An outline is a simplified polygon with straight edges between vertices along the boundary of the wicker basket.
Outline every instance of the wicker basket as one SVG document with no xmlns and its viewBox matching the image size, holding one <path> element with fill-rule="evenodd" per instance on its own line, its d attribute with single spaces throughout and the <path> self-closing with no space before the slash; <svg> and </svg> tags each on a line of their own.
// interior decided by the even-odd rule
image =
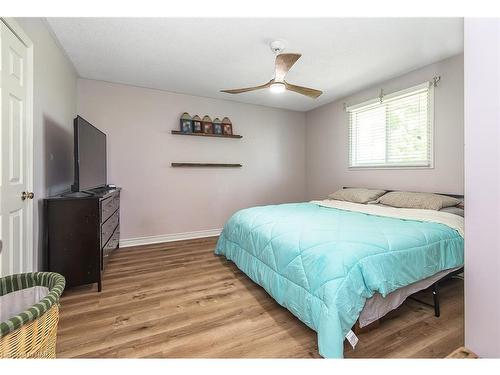
<svg viewBox="0 0 500 375">
<path fill-rule="evenodd" d="M 16 291 L 37 286 L 43 286 L 49 289 L 48 295 L 30 308 L 0 324 L 0 358 L 56 358 L 55 350 L 56 346 L 57 328 L 59 313 L 58 305 L 60 296 L 66 283 L 64 277 L 56 273 L 39 272 L 7 276 L 0 279 L 0 296 Z"/>
</svg>

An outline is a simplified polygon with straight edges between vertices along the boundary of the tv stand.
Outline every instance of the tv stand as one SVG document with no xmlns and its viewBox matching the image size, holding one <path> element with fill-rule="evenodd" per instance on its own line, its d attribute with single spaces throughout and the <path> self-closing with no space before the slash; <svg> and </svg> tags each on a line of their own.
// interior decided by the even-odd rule
<svg viewBox="0 0 500 375">
<path fill-rule="evenodd" d="M 120 224 L 119 216 L 120 208 L 120 188 L 106 187 L 87 191 L 65 193 L 44 200 L 45 229 L 44 234 L 44 253 L 46 264 L 44 268 L 49 271 L 61 273 L 66 279 L 66 285 L 69 287 L 93 283 L 97 283 L 99 293 L 102 289 L 102 275 L 110 255 L 119 246 Z"/>
</svg>

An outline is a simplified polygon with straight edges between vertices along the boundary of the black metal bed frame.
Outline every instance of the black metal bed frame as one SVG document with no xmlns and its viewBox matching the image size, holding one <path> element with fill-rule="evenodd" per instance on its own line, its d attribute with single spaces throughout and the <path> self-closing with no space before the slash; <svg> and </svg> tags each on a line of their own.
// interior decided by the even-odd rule
<svg viewBox="0 0 500 375">
<path fill-rule="evenodd" d="M 451 279 L 459 274 L 464 272 L 464 267 L 463 267 L 450 273 L 446 275 L 431 285 L 432 289 L 433 299 L 433 304 L 426 302 L 416 298 L 412 295 L 407 298 L 427 306 L 433 307 L 434 311 L 435 317 L 440 317 L 440 312 L 439 289 L 439 283 L 445 280 Z"/>
</svg>

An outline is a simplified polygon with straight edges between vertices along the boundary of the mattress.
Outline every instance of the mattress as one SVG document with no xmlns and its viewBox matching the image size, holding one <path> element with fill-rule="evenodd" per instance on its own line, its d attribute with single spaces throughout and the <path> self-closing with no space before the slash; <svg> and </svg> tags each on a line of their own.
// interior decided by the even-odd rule
<svg viewBox="0 0 500 375">
<path fill-rule="evenodd" d="M 318 348 L 321 355 L 328 358 L 339 358 L 343 356 L 343 342 L 346 335 L 359 317 L 366 301 L 377 293 L 384 297 L 394 291 L 437 274 L 463 265 L 463 219 L 455 215 L 438 211 L 398 209 L 382 207 L 372 207 L 346 202 L 323 201 L 319 202 L 298 203 L 248 208 L 237 212 L 227 221 L 217 243 L 215 253 L 225 256 L 234 263 L 255 282 L 261 286 L 280 304 L 285 307 L 303 322 L 318 333 Z"/>
</svg>

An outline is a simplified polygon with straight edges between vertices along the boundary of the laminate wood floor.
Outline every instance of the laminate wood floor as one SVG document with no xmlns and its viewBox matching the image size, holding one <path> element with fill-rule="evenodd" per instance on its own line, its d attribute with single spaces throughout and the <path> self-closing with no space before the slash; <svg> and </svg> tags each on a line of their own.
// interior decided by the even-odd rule
<svg viewBox="0 0 500 375">
<path fill-rule="evenodd" d="M 96 286 L 75 288 L 66 291 L 61 301 L 57 348 L 57 357 L 110 358 L 118 357 L 213 358 L 302 358 L 319 357 L 316 334 L 275 301 L 260 287 L 255 284 L 232 263 L 213 254 L 216 238 L 210 238 L 143 246 L 118 250 L 112 255 L 104 274 L 103 291 L 98 294 Z M 464 345 L 463 328 L 463 281 L 452 279 L 441 286 L 441 318 L 435 318 L 431 308 L 409 300 L 382 320 L 379 328 L 359 335 L 360 342 L 354 351 L 345 345 L 345 357 L 382 357 L 386 358 L 417 357 L 444 357 L 456 348 Z M 420 292 L 419 298 L 431 301 L 431 292 Z"/>
</svg>

